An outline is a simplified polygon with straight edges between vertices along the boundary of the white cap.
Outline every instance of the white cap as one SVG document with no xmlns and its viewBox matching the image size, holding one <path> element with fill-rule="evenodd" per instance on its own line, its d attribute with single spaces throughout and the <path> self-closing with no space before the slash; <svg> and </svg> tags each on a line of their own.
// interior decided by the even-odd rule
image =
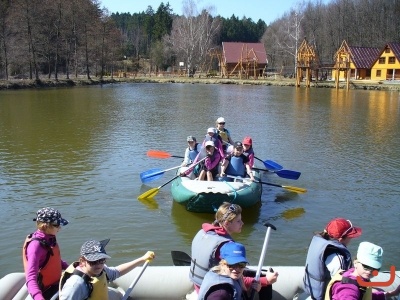
<svg viewBox="0 0 400 300">
<path fill-rule="evenodd" d="M 215 133 L 215 128 L 214 127 L 210 127 L 209 129 L 208 127 L 207 133 L 211 133 L 209 132 Z"/>
<path fill-rule="evenodd" d="M 359 245 L 357 253 L 357 259 L 359 262 L 375 269 L 380 269 L 382 265 L 382 261 L 383 249 L 379 246 L 369 242 L 361 242 Z"/>
<path fill-rule="evenodd" d="M 210 146 L 216 147 L 215 146 L 213 141 L 208 141 L 205 143 L 205 147 Z"/>
<path fill-rule="evenodd" d="M 219 117 L 216 122 L 219 123 L 224 123 L 225 121 L 226 120 L 222 117 Z"/>
</svg>

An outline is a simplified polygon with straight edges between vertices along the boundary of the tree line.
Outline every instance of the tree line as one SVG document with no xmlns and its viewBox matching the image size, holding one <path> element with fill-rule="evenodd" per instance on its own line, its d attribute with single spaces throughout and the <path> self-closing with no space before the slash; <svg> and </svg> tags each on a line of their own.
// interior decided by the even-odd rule
<svg viewBox="0 0 400 300">
<path fill-rule="evenodd" d="M 97 0 L 0 0 L 0 78 L 5 79 L 17 75 L 38 80 L 43 75 L 57 79 L 60 74 L 68 78 L 83 75 L 89 79 L 93 76 L 103 77 L 114 72 L 129 67 L 131 71 L 137 71 L 144 66 L 139 63 L 145 60 L 150 72 L 165 71 L 170 66 L 174 66 L 183 61 L 186 71 L 203 70 L 210 67 L 210 52 L 221 50 L 221 42 L 264 42 L 269 60 L 269 68 L 294 67 L 298 47 L 304 38 L 315 47 L 320 63 L 332 62 L 333 56 L 344 39 L 349 45 L 381 47 L 387 42 L 400 40 L 400 0 L 333 0 L 326 4 L 319 0 L 299 2 L 281 17 L 268 25 L 262 20 L 255 22 L 250 18 L 233 16 L 226 18 L 216 15 L 214 6 L 199 7 L 195 0 L 183 0 L 183 15 L 175 14 L 168 3 L 162 3 L 155 11 L 150 5 L 144 13 L 111 13 Z"/>
</svg>

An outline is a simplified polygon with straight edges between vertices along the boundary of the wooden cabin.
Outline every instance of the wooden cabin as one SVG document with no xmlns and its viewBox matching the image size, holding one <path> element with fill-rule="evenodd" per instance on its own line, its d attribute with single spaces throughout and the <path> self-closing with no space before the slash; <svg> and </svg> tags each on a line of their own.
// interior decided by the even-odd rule
<svg viewBox="0 0 400 300">
<path fill-rule="evenodd" d="M 374 63 L 379 55 L 380 49 L 373 47 L 368 47 L 348 46 L 347 42 L 343 40 L 342 44 L 334 56 L 335 64 L 332 71 L 332 77 L 338 80 L 359 79 L 371 79 L 371 70 Z"/>
<path fill-rule="evenodd" d="M 384 48 L 380 51 L 372 66 L 371 79 L 376 80 L 400 80 L 400 42 L 387 43 Z"/>
<path fill-rule="evenodd" d="M 312 70 L 315 65 L 317 58 L 314 48 L 304 39 L 297 52 L 296 75 L 296 86 L 298 87 L 300 86 L 300 82 L 305 76 L 306 87 L 310 87 L 310 85 L 312 74 Z"/>
<path fill-rule="evenodd" d="M 255 79 L 262 77 L 268 63 L 265 48 L 263 43 L 253 43 L 231 42 L 222 42 L 222 56 L 221 69 L 222 76 L 227 78 L 232 77 L 238 77 L 241 79 L 247 79 L 251 77 Z"/>
</svg>

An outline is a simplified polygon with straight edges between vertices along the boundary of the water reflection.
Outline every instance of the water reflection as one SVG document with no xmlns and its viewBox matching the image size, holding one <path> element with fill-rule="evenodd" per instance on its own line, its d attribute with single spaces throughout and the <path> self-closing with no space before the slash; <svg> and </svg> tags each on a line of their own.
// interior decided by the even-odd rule
<svg viewBox="0 0 400 300">
<path fill-rule="evenodd" d="M 214 214 L 204 213 L 195 213 L 187 211 L 185 207 L 174 201 L 172 205 L 171 215 L 177 230 L 182 236 L 185 239 L 186 243 L 190 245 L 193 238 L 200 229 L 203 223 L 212 223 L 215 219 Z M 246 240 L 252 232 L 254 230 L 253 225 L 258 221 L 260 213 L 260 209 L 261 205 L 258 204 L 248 209 L 243 210 L 242 215 L 242 219 L 245 224 L 240 235 L 240 240 Z"/>
<path fill-rule="evenodd" d="M 113 264 L 121 263 L 149 249 L 157 251 L 157 264 L 171 264 L 170 250 L 190 250 L 191 240 L 203 222 L 211 222 L 214 215 L 190 213 L 171 199 L 170 184 L 162 188 L 154 199 L 143 202 L 137 200 L 138 196 L 149 189 L 163 184 L 173 177 L 172 171 L 157 181 L 142 186 L 139 176 L 141 172 L 153 168 L 165 169 L 180 163 L 180 159 L 157 160 L 146 156 L 148 149 L 165 150 L 174 155 L 184 155 L 187 135 L 195 135 L 201 142 L 207 128 L 214 125 L 217 117 L 224 116 L 234 140 L 240 140 L 248 134 L 252 137 L 257 157 L 275 160 L 286 169 L 299 170 L 302 174 L 298 181 L 290 181 L 272 174 L 264 174 L 263 181 L 307 188 L 306 194 L 296 194 L 277 187 L 263 186 L 261 205 L 245 211 L 242 216 L 245 223 L 242 234 L 234 238 L 246 244 L 250 261 L 257 263 L 265 233 L 264 222 L 271 221 L 277 228 L 269 244 L 268 259 L 271 265 L 303 265 L 309 242 L 314 231 L 322 229 L 328 219 L 339 216 L 350 219 L 363 228 L 363 237 L 382 246 L 385 250 L 385 265 L 395 264 L 399 259 L 398 244 L 391 238 L 397 234 L 398 204 L 400 184 L 399 92 L 392 92 L 255 86 L 169 84 L 126 84 L 82 88 L 15 91 L 0 91 L 0 218 L 4 220 L 0 238 L 8 241 L 0 246 L 0 256 L 9 258 L 2 261 L 1 276 L 21 267 L 19 250 L 24 236 L 32 230 L 32 215 L 43 206 L 56 206 L 71 222 L 61 233 L 60 238 L 62 250 L 68 261 L 75 259 L 81 245 L 88 238 L 112 238 Z M 355 243 L 349 247 L 353 254 L 357 247 Z"/>
</svg>

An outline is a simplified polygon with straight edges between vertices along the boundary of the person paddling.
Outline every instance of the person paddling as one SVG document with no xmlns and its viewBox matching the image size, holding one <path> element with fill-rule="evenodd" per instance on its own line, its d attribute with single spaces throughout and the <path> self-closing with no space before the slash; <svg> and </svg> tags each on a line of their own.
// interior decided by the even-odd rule
<svg viewBox="0 0 400 300">
<path fill-rule="evenodd" d="M 81 247 L 79 260 L 71 264 L 63 274 L 60 283 L 59 300 L 72 300 L 99 299 L 108 299 L 108 283 L 127 273 L 147 260 L 154 259 L 154 252 L 148 251 L 143 256 L 129 262 L 121 264 L 115 267 L 108 267 L 105 261 L 111 257 L 105 252 L 105 247 L 108 243 L 109 239 L 100 241 L 94 240 L 87 240 Z"/>
<path fill-rule="evenodd" d="M 209 269 L 219 264 L 221 257 L 221 248 L 224 244 L 233 240 L 232 234 L 240 233 L 243 225 L 244 224 L 241 217 L 242 209 L 239 205 L 223 202 L 219 207 L 215 215 L 215 221 L 211 224 L 207 223 L 203 223 L 201 228 L 192 240 L 191 251 L 191 257 L 192 257 L 189 275 L 190 280 L 194 283 L 195 290 L 198 291 L 202 283 L 204 277 Z M 278 276 L 278 272 L 267 271 L 260 279 L 261 285 L 261 289 L 259 293 L 259 299 L 270 299 L 272 292 L 272 284 L 277 281 Z M 243 277 L 247 290 L 251 287 L 255 275 Z"/>
</svg>

